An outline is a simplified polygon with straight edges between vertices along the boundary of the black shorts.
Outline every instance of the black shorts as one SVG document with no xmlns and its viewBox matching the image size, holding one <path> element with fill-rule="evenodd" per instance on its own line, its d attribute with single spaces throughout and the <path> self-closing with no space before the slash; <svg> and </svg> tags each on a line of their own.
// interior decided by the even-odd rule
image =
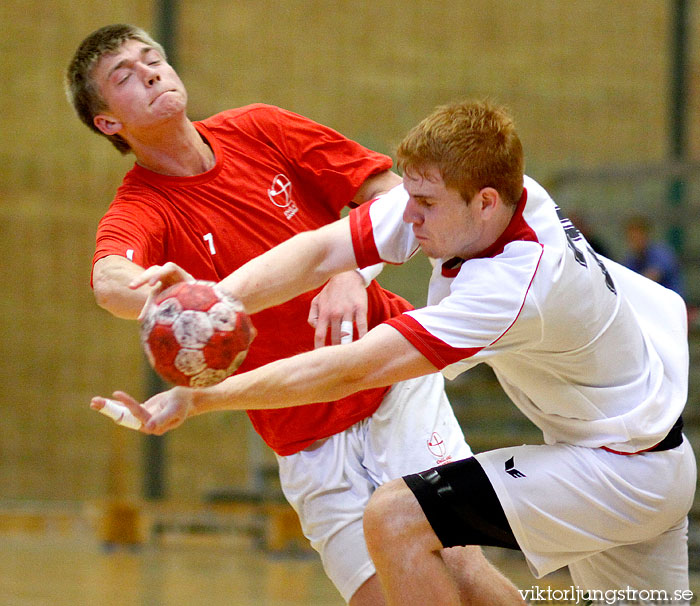
<svg viewBox="0 0 700 606">
<path fill-rule="evenodd" d="M 403 478 L 416 497 L 434 531 L 444 547 L 472 545 L 493 546 L 515 549 L 519 548 L 502 507 L 485 472 L 474 456 L 466 459 L 442 465 L 420 473 L 409 475 Z"/>
</svg>

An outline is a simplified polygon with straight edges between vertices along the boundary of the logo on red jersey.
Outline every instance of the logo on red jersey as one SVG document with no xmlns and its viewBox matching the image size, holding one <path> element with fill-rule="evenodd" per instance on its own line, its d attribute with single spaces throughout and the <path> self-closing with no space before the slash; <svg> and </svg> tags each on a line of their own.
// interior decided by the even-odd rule
<svg viewBox="0 0 700 606">
<path fill-rule="evenodd" d="M 292 184 L 289 178 L 285 175 L 280 173 L 273 178 L 271 186 L 267 191 L 268 196 L 271 202 L 276 206 L 283 209 L 285 217 L 289 220 L 298 212 L 298 208 L 292 198 Z"/>
</svg>

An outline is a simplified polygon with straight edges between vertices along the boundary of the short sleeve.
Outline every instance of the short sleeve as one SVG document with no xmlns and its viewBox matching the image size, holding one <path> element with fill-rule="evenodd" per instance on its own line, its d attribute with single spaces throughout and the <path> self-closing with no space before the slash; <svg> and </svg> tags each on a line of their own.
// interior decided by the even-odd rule
<svg viewBox="0 0 700 606">
<path fill-rule="evenodd" d="M 526 344 L 539 341 L 541 337 L 541 317 L 532 297 L 531 287 L 537 271 L 542 248 L 538 243 L 518 242 L 509 245 L 498 259 L 475 259 L 465 262 L 451 286 L 450 294 L 437 304 L 407 312 L 388 321 L 439 369 L 473 358 L 467 365 L 473 365 L 495 355 L 522 347 Z"/>
<path fill-rule="evenodd" d="M 123 256 L 140 266 L 145 267 L 160 263 L 163 257 L 164 245 L 166 238 L 165 222 L 161 214 L 152 206 L 148 204 L 143 200 L 131 201 L 127 198 L 117 198 L 99 222 L 96 237 L 96 247 L 93 259 L 93 265 L 99 259 L 109 255 L 116 255 Z"/>
<path fill-rule="evenodd" d="M 381 262 L 396 264 L 402 264 L 418 251 L 419 246 L 413 234 L 411 226 L 403 221 L 403 215 L 409 195 L 400 184 L 374 200 L 350 211 L 350 225 L 353 245 L 358 266 L 363 267 Z"/>
</svg>

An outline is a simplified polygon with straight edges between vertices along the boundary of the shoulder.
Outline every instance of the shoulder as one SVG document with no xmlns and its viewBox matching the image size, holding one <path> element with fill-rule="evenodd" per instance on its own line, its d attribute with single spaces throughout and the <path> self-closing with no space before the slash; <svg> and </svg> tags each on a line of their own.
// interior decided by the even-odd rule
<svg viewBox="0 0 700 606">
<path fill-rule="evenodd" d="M 207 118 L 199 122 L 212 129 L 229 124 L 262 124 L 266 122 L 278 122 L 283 120 L 289 116 L 299 116 L 277 106 L 261 103 L 255 103 L 222 111 Z"/>
<path fill-rule="evenodd" d="M 225 138 L 233 134 L 251 137 L 254 141 L 276 142 L 275 145 L 285 145 L 288 140 L 303 137 L 314 139 L 319 136 L 319 130 L 323 128 L 315 122 L 291 111 L 272 105 L 257 103 L 223 111 L 197 123 L 198 127 L 217 137 Z"/>
<path fill-rule="evenodd" d="M 154 218 L 166 216 L 166 211 L 165 197 L 145 181 L 131 171 L 125 178 L 114 197 L 103 217 L 102 222 L 108 221 L 115 218 L 124 218 L 130 216 L 137 218 L 143 218 L 147 216 Z"/>
<path fill-rule="evenodd" d="M 455 280 L 455 285 L 475 293 L 480 297 L 486 292 L 492 292 L 498 298 L 510 290 L 522 293 L 529 287 L 535 275 L 540 267 L 545 248 L 542 244 L 536 241 L 524 240 L 517 240 L 507 244 L 499 254 L 492 257 L 471 259 L 463 264 Z"/>
</svg>

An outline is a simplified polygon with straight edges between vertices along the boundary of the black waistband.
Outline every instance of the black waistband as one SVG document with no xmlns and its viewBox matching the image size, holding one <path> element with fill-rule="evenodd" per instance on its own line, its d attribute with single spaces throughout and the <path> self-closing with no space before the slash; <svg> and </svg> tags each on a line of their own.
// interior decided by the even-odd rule
<svg viewBox="0 0 700 606">
<path fill-rule="evenodd" d="M 603 446 L 600 448 L 612 453 L 622 455 L 633 455 L 650 452 L 666 451 L 677 447 L 681 445 L 683 441 L 683 421 L 682 416 L 680 416 L 664 439 L 654 446 L 650 448 L 635 452 L 627 452 L 619 451 Z"/>
<path fill-rule="evenodd" d="M 683 436 L 682 432 L 683 428 L 682 414 L 678 419 L 665 438 L 655 446 L 648 450 L 648 452 L 652 452 L 669 450 L 677 447 L 681 445 L 683 441 Z"/>
</svg>

